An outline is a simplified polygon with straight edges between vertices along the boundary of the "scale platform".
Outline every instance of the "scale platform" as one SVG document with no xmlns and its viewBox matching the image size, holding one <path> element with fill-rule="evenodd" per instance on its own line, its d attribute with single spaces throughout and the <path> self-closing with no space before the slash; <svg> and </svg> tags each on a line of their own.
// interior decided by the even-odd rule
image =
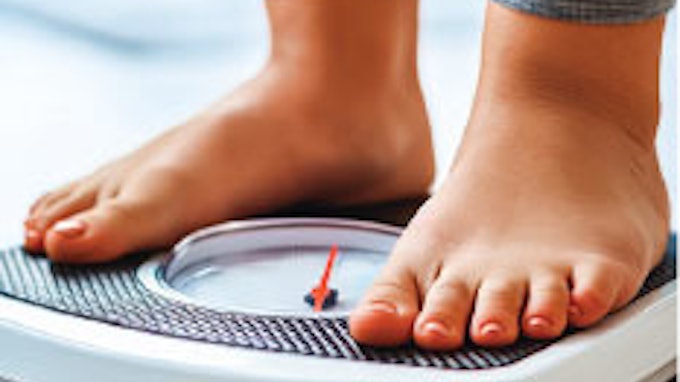
<svg viewBox="0 0 680 382">
<path fill-rule="evenodd" d="M 663 263 L 652 272 L 636 301 L 591 329 L 569 332 L 556 341 L 523 340 L 501 349 L 484 349 L 471 344 L 453 352 L 428 352 L 411 345 L 386 349 L 359 346 L 348 334 L 346 318 L 386 259 L 402 228 L 373 221 L 342 218 L 295 217 L 255 219 L 228 223 L 200 230 L 184 239 L 167 253 L 136 255 L 111 264 L 88 266 L 55 265 L 42 257 L 29 255 L 17 246 L 0 252 L 0 377 L 12 381 L 327 381 L 573 381 L 667 381 L 675 375 L 676 329 L 675 242 L 673 238 Z M 329 284 L 339 291 L 337 303 L 317 313 L 302 297 L 316 282 L 332 245 L 339 250 Z"/>
</svg>

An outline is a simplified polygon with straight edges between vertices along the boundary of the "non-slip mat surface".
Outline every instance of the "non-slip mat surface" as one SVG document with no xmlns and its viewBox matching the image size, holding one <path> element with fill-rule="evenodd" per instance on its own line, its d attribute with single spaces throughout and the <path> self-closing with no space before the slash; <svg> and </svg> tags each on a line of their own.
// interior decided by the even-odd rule
<svg viewBox="0 0 680 382">
<path fill-rule="evenodd" d="M 480 348 L 470 344 L 458 351 L 442 353 L 423 351 L 411 346 L 394 349 L 377 349 L 357 345 L 348 334 L 346 319 L 320 319 L 259 316 L 221 312 L 177 302 L 152 293 L 137 279 L 136 270 L 145 257 L 129 258 L 113 264 L 84 267 L 80 266 L 52 265 L 46 258 L 27 255 L 19 247 L 0 251 L 0 294 L 58 311 L 137 330 L 194 340 L 265 350 L 344 359 L 456 369 L 484 369 L 506 365 L 526 357 L 548 346 L 555 341 L 536 341 L 524 339 L 509 347 L 490 350 Z M 675 278 L 675 240 L 672 239 L 663 263 L 652 272 L 639 294 L 643 295 Z"/>
</svg>

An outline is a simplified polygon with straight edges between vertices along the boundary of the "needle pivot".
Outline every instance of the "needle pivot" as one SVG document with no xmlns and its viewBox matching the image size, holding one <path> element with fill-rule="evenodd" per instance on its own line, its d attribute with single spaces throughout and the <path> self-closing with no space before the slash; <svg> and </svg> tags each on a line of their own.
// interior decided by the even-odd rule
<svg viewBox="0 0 680 382">
<path fill-rule="evenodd" d="M 328 288 L 328 281 L 329 281 L 333 266 L 338 255 L 338 245 L 333 245 L 328 256 L 325 267 L 318 284 L 310 292 L 305 295 L 304 300 L 307 303 L 312 306 L 315 312 L 319 312 L 330 307 L 334 306 L 337 302 L 338 293 L 337 289 Z"/>
</svg>

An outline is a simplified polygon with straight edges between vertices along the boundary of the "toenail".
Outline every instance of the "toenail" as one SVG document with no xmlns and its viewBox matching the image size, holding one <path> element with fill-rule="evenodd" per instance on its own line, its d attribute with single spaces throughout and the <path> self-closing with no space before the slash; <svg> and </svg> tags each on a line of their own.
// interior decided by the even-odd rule
<svg viewBox="0 0 680 382">
<path fill-rule="evenodd" d="M 39 232 L 33 229 L 28 229 L 25 233 L 25 241 L 26 245 L 32 249 L 36 249 L 40 244 L 40 236 Z"/>
<path fill-rule="evenodd" d="M 550 321 L 547 319 L 543 317 L 537 316 L 535 316 L 530 318 L 527 322 L 529 326 L 534 327 L 532 328 L 543 329 L 548 328 L 552 326 Z"/>
<path fill-rule="evenodd" d="M 568 313 L 573 316 L 581 316 L 582 314 L 582 310 L 576 305 L 570 305 L 568 309 Z"/>
<path fill-rule="evenodd" d="M 62 220 L 55 224 L 53 228 L 54 231 L 66 237 L 75 237 L 81 235 L 85 231 L 86 227 L 85 223 L 80 220 Z"/>
<path fill-rule="evenodd" d="M 24 247 L 28 253 L 33 254 L 41 250 L 42 245 L 40 232 L 32 229 L 27 229 L 25 232 Z"/>
<path fill-rule="evenodd" d="M 25 238 L 29 241 L 34 241 L 38 239 L 39 239 L 40 235 L 39 232 L 33 229 L 27 229 L 25 233 Z"/>
<path fill-rule="evenodd" d="M 422 329 L 426 334 L 444 338 L 447 338 L 451 336 L 449 331 L 446 326 L 439 322 L 428 322 L 423 325 Z"/>
<path fill-rule="evenodd" d="M 499 334 L 503 332 L 503 328 L 499 323 L 493 322 L 489 322 L 481 326 L 480 333 L 485 336 L 491 335 L 495 335 Z"/>
<path fill-rule="evenodd" d="M 380 301 L 375 301 L 377 302 L 372 302 L 368 304 L 364 305 L 363 310 L 371 312 L 382 312 L 386 313 L 393 314 L 397 313 L 397 309 L 394 304 L 388 302 Z"/>
</svg>

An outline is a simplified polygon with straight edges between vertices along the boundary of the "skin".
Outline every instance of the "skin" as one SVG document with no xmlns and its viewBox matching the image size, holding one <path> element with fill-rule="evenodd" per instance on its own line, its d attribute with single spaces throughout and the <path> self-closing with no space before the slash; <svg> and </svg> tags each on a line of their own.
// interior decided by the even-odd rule
<svg viewBox="0 0 680 382">
<path fill-rule="evenodd" d="M 462 145 L 444 183 L 415 215 L 365 299 L 350 316 L 350 333 L 360 342 L 373 345 L 397 345 L 413 339 L 421 347 L 438 350 L 459 348 L 467 336 L 484 347 L 513 343 L 520 334 L 536 338 L 554 338 L 568 326 L 585 327 L 595 324 L 609 312 L 624 306 L 634 295 L 650 269 L 660 260 L 668 229 L 668 204 L 653 145 L 658 117 L 658 62 L 663 23 L 661 19 L 625 26 L 592 26 L 539 18 L 490 4 L 487 13 L 482 65 L 477 95 Z M 416 1 L 377 0 L 361 3 L 361 13 L 353 1 L 291 1 L 268 2 L 272 31 L 272 57 L 260 75 L 200 115 L 123 158 L 36 201 L 26 223 L 26 246 L 57 261 L 94 262 L 109 260 L 135 250 L 170 245 L 182 235 L 207 224 L 303 202 L 343 205 L 418 195 L 426 190 L 433 173 L 429 128 L 416 73 Z"/>
<path fill-rule="evenodd" d="M 377 345 L 396 345 L 412 339 L 423 348 L 442 350 L 461 347 L 467 336 L 477 344 L 490 347 L 511 344 L 521 335 L 541 339 L 558 337 L 567 326 L 588 327 L 632 300 L 651 268 L 661 260 L 668 233 L 668 205 L 654 147 L 654 139 L 658 116 L 658 66 L 663 19 L 627 26 L 598 26 L 561 22 L 527 15 L 490 3 L 487 12 L 482 68 L 475 103 L 463 143 L 442 187 L 422 207 L 399 240 L 386 267 L 350 318 L 350 333 L 361 342 Z"/>
<path fill-rule="evenodd" d="M 264 69 L 256 76 L 200 114 L 135 151 L 107 165 L 92 174 L 47 193 L 32 206 L 25 224 L 25 247 L 34 252 L 44 252 L 53 261 L 80 263 L 108 261 L 137 250 L 167 247 L 191 231 L 221 221 L 268 212 L 298 203 L 338 206 L 404 198 L 426 194 L 434 172 L 429 125 L 417 77 L 415 59 L 416 1 L 377 0 L 363 5 L 361 14 L 356 13 L 356 3 L 340 1 L 307 2 L 302 1 L 271 1 L 266 4 L 271 26 L 271 55 Z"/>
</svg>

